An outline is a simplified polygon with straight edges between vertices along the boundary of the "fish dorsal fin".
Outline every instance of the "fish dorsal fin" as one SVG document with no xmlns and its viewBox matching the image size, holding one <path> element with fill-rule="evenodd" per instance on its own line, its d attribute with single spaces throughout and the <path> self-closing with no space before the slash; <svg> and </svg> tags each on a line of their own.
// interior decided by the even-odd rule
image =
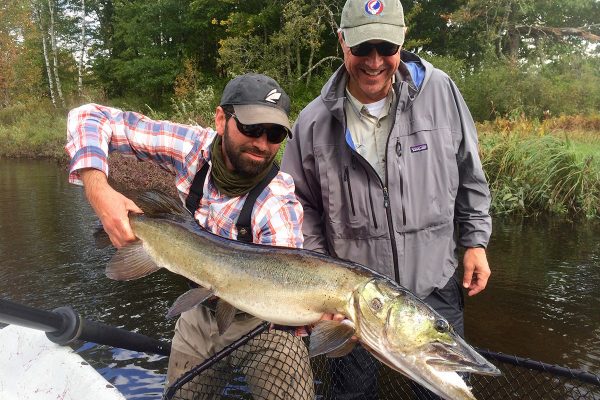
<svg viewBox="0 0 600 400">
<path fill-rule="evenodd" d="M 191 218 L 189 213 L 178 200 L 158 190 L 151 190 L 140 193 L 136 198 L 134 202 L 145 212 L 143 213 L 149 216 L 170 215 L 182 217 L 187 219 Z"/>
<path fill-rule="evenodd" d="M 150 257 L 145 250 L 141 241 L 136 241 L 118 250 L 107 265 L 105 273 L 108 278 L 115 280 L 126 281 L 141 278 L 155 272 L 160 269 Z"/>
<path fill-rule="evenodd" d="M 221 299 L 219 299 L 216 308 L 215 315 L 220 336 L 227 330 L 233 321 L 234 318 L 237 311 L 237 309 L 228 303 Z"/>
<path fill-rule="evenodd" d="M 214 291 L 204 288 L 194 288 L 179 296 L 168 311 L 167 318 L 171 318 L 184 312 L 189 310 L 205 301 L 214 295 Z"/>
<path fill-rule="evenodd" d="M 331 320 L 323 320 L 317 323 L 310 336 L 309 356 L 313 357 L 321 354 L 330 353 L 344 345 L 355 333 L 355 329 L 353 324 L 349 323 Z"/>
<path fill-rule="evenodd" d="M 342 357 L 350 353 L 355 347 L 357 343 L 356 341 L 348 340 L 348 341 L 336 349 L 326 354 L 327 359 L 328 358 L 335 358 Z"/>
</svg>

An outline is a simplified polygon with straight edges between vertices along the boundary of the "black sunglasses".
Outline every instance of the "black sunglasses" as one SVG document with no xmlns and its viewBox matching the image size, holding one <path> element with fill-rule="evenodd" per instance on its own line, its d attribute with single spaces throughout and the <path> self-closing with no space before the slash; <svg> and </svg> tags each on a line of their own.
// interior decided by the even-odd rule
<svg viewBox="0 0 600 400">
<path fill-rule="evenodd" d="M 288 130 L 283 126 L 276 124 L 244 124 L 240 122 L 235 114 L 224 111 L 228 114 L 235 120 L 238 130 L 247 137 L 258 138 L 264 133 L 266 133 L 268 142 L 275 144 L 281 143 L 285 139 L 288 134 Z"/>
<path fill-rule="evenodd" d="M 368 56 L 374 48 L 381 56 L 392 56 L 396 54 L 401 46 L 388 42 L 384 42 L 374 43 L 364 42 L 350 48 L 351 53 L 355 56 L 361 57 Z"/>
</svg>

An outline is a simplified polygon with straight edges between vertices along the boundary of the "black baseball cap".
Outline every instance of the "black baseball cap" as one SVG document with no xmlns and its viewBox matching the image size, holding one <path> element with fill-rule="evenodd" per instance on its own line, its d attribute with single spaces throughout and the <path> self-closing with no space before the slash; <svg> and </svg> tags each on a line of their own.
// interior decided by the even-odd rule
<svg viewBox="0 0 600 400">
<path fill-rule="evenodd" d="M 291 129 L 289 121 L 290 103 L 290 98 L 275 80 L 265 75 L 253 73 L 250 73 L 238 76 L 229 81 L 225 87 L 220 102 L 220 106 L 229 105 L 233 106 L 237 119 L 244 124 L 261 124 L 265 123 L 281 125 L 288 129 L 288 134 L 291 138 Z"/>
</svg>

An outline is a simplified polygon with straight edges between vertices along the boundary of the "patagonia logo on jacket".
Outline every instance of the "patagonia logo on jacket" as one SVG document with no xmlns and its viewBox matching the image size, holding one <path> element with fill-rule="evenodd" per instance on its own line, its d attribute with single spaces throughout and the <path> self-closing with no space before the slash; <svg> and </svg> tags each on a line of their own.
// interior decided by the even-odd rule
<svg viewBox="0 0 600 400">
<path fill-rule="evenodd" d="M 428 150 L 428 145 L 426 144 L 418 144 L 420 145 L 411 146 L 410 149 L 411 153 L 415 153 Z"/>
</svg>

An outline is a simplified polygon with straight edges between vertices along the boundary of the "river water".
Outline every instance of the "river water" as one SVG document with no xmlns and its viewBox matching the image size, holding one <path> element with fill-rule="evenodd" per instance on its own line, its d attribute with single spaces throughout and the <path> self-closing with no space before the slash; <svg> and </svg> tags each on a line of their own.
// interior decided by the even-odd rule
<svg viewBox="0 0 600 400">
<path fill-rule="evenodd" d="M 49 310 L 69 304 L 85 318 L 121 327 L 160 339 L 170 339 L 175 324 L 164 317 L 169 306 L 187 287 L 181 278 L 162 271 L 137 281 L 117 282 L 104 277 L 104 269 L 114 250 L 95 248 L 92 236 L 97 221 L 80 188 L 67 183 L 66 171 L 54 164 L 43 161 L 0 160 L 0 297 L 34 307 Z M 600 374 L 600 233 L 600 222 L 570 222 L 554 220 L 496 220 L 488 254 L 493 272 L 488 288 L 481 294 L 466 300 L 466 332 L 468 341 L 478 347 Z M 160 399 L 167 362 L 166 358 L 85 343 L 76 350 L 130 399 Z"/>
</svg>

